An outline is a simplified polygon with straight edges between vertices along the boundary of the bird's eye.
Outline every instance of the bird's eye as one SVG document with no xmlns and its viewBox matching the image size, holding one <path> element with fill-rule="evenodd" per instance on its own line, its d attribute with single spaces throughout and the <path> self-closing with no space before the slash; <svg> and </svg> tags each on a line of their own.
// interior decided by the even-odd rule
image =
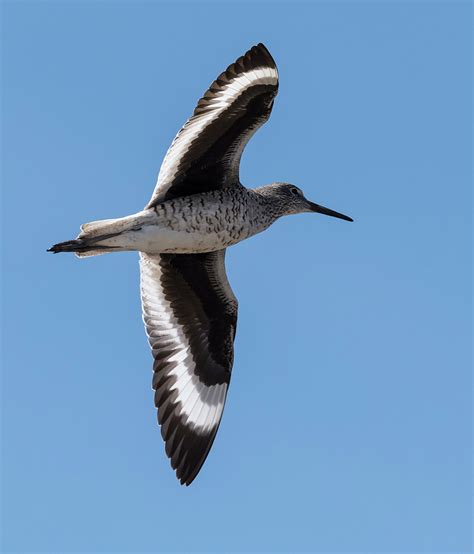
<svg viewBox="0 0 474 554">
<path fill-rule="evenodd" d="M 291 188 L 290 191 L 292 194 L 297 196 L 301 194 L 300 193 L 299 189 L 295 188 Z"/>
</svg>

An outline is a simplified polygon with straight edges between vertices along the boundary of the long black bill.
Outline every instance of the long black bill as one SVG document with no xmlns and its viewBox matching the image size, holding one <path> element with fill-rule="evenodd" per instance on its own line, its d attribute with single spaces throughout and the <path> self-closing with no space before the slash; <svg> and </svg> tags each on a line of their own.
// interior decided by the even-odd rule
<svg viewBox="0 0 474 554">
<path fill-rule="evenodd" d="M 353 219 L 345 215 L 320 205 L 316 204 L 312 202 L 309 202 L 310 207 L 313 212 L 315 212 L 334 217 L 342 219 L 346 221 L 354 222 L 353 221 Z"/>
</svg>

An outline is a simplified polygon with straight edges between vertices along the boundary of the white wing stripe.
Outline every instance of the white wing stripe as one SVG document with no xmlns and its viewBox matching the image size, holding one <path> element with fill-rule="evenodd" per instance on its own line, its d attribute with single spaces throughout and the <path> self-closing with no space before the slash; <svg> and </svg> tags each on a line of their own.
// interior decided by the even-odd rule
<svg viewBox="0 0 474 554">
<path fill-rule="evenodd" d="M 212 407 L 208 404 L 208 400 L 210 395 L 212 391 L 208 388 L 205 393 L 202 404 L 197 417 L 197 425 L 201 426 L 201 427 L 206 423 L 207 419 L 207 415 Z"/>
</svg>

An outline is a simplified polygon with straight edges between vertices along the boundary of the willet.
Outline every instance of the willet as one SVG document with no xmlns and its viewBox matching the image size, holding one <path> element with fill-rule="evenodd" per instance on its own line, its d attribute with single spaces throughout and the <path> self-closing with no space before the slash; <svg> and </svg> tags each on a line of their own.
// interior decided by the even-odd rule
<svg viewBox="0 0 474 554">
<path fill-rule="evenodd" d="M 57 244 L 48 250 L 54 252 L 74 252 L 82 258 L 116 251 L 136 250 L 140 252 L 141 288 L 143 319 L 154 359 L 152 384 L 166 452 L 181 483 L 188 485 L 194 480 L 209 453 L 221 420 L 233 363 L 233 345 L 236 329 L 238 304 L 227 279 L 224 262 L 225 249 L 266 229 L 281 216 L 306 212 L 315 212 L 351 221 L 349 217 L 307 200 L 299 188 L 291 184 L 278 182 L 252 190 L 240 185 L 239 164 L 244 147 L 257 129 L 268 120 L 278 88 L 278 71 L 272 56 L 263 44 L 257 44 L 219 75 L 198 103 L 191 118 L 184 125 L 172 143 L 163 161 L 152 197 L 144 210 L 130 216 L 83 224 L 77 239 Z"/>
</svg>

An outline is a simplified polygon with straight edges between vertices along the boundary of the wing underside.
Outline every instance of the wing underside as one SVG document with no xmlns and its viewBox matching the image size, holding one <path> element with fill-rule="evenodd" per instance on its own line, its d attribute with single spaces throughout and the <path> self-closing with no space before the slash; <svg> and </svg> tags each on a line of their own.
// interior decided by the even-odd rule
<svg viewBox="0 0 474 554">
<path fill-rule="evenodd" d="M 163 161 L 153 195 L 147 206 L 149 208 L 165 200 L 179 196 L 204 192 L 239 183 L 239 164 L 244 147 L 257 129 L 269 118 L 278 87 L 278 72 L 275 62 L 264 45 L 260 44 L 251 49 L 223 72 L 212 84 L 198 103 L 192 116 L 181 129 L 171 145 Z"/>
<path fill-rule="evenodd" d="M 154 360 L 153 388 L 155 392 L 155 403 L 167 454 L 182 484 L 189 485 L 198 473 L 207 456 L 215 437 L 222 415 L 233 363 L 233 344 L 237 319 L 237 302 L 225 277 L 224 250 L 207 254 L 177 255 L 170 254 L 154 255 L 141 254 L 141 289 L 143 317 Z"/>
</svg>

